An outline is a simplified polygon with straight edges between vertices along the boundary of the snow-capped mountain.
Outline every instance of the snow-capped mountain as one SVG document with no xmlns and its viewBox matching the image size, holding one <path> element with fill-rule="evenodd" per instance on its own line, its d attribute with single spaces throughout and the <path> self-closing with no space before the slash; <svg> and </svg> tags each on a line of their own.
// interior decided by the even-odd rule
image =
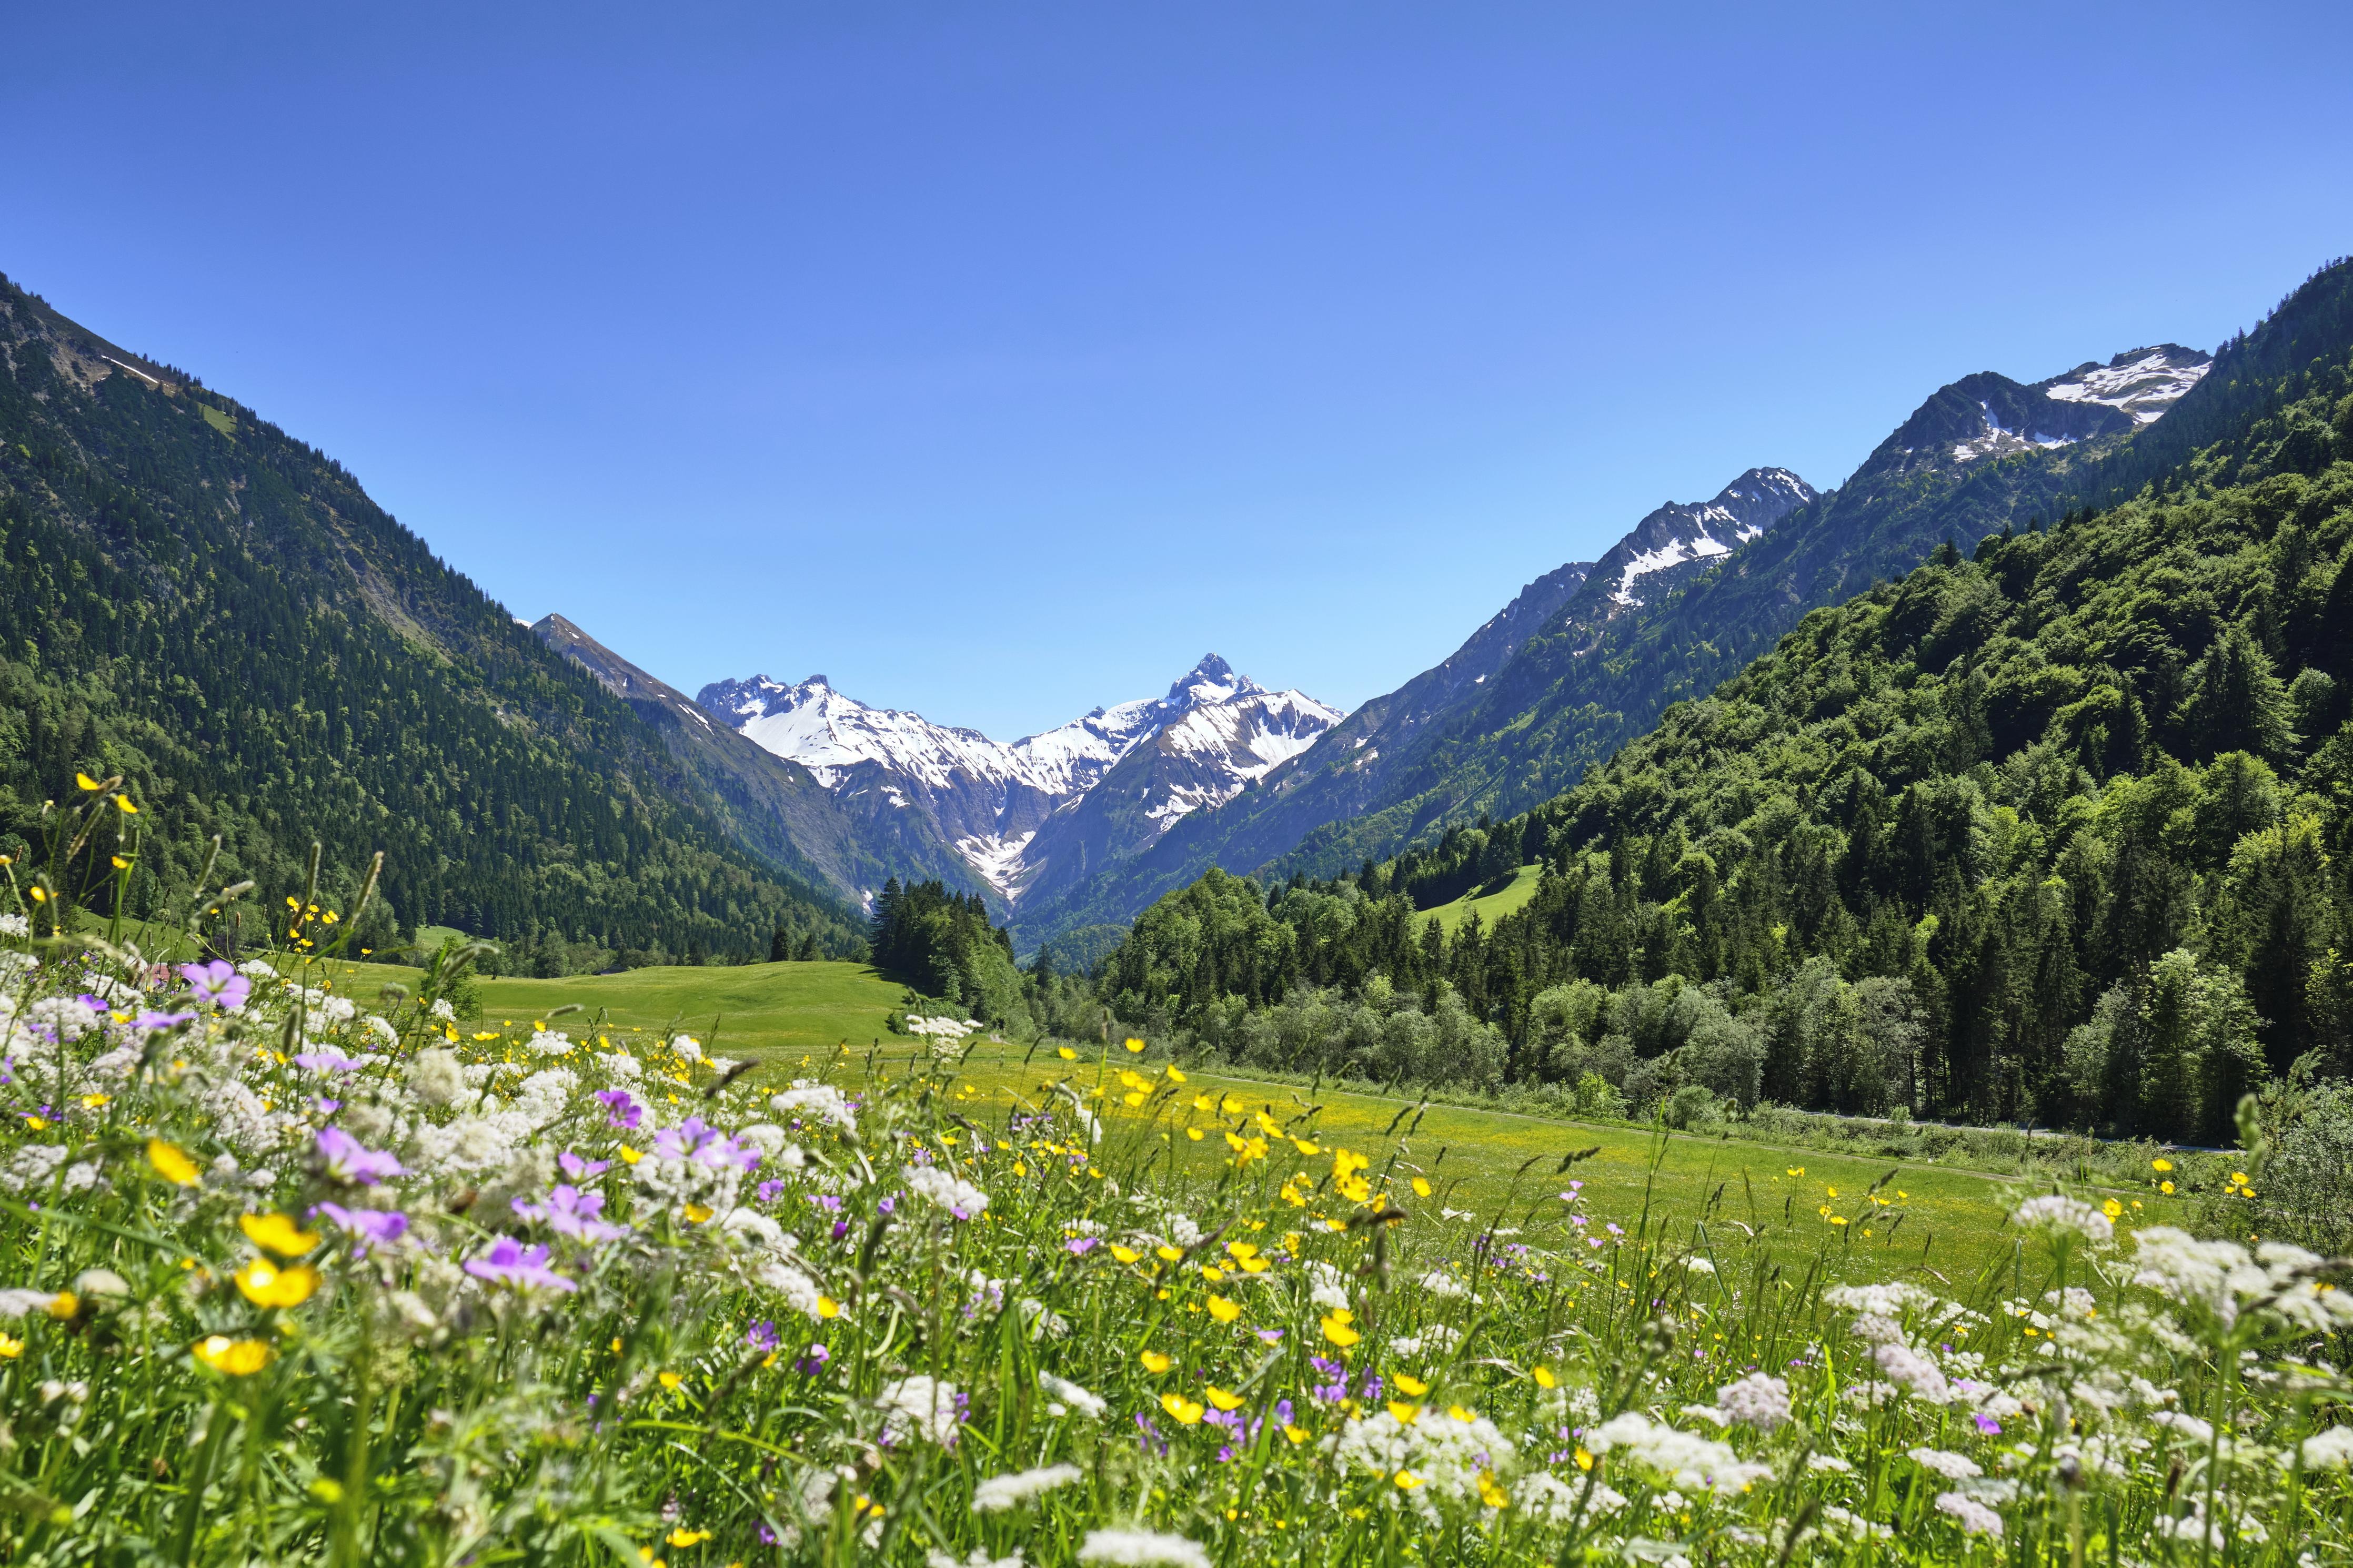
<svg viewBox="0 0 2353 1568">
<path fill-rule="evenodd" d="M 1677 570 L 1725 557 L 1797 508 L 1818 498 L 1815 489 L 1792 471 L 1776 468 L 1748 469 L 1710 501 L 1696 504 L 1666 502 L 1645 517 L 1593 565 L 1590 580 L 1606 584 L 1609 600 L 1620 607 L 1635 607 L 1690 574 Z"/>
<path fill-rule="evenodd" d="M 2118 353 L 2105 366 L 2094 361 L 2036 384 L 2022 384 L 1997 373 L 1974 374 L 1940 390 L 1873 454 L 1873 463 L 1900 458 L 1893 466 L 1909 471 L 2067 447 L 2093 437 L 2123 435 L 2153 423 L 2204 376 L 2213 362 L 2209 353 L 2168 343 Z"/>
<path fill-rule="evenodd" d="M 1101 708 L 1058 728 L 1005 743 L 969 729 L 939 725 L 915 713 L 869 706 L 835 689 L 822 674 L 791 685 L 763 677 L 712 683 L 697 695 L 699 705 L 765 749 L 802 765 L 852 814 L 871 820 L 892 816 L 895 835 L 915 834 L 951 847 L 977 875 L 1009 902 L 1020 895 L 1038 868 L 1029 847 L 1052 816 L 1083 798 L 1145 742 L 1183 764 L 1158 768 L 1141 793 L 1130 792 L 1156 834 L 1190 811 L 1230 798 L 1254 778 L 1304 750 L 1342 714 L 1296 691 L 1271 692 L 1210 653 L 1160 697 Z"/>
</svg>

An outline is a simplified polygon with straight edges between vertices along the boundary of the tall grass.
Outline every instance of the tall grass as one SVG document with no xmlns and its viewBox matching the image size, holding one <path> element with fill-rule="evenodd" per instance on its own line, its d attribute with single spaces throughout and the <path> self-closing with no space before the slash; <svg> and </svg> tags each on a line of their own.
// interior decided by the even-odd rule
<svg viewBox="0 0 2353 1568">
<path fill-rule="evenodd" d="M 1010 1097 L 962 1077 L 957 1040 L 899 1063 L 846 1057 L 797 1083 L 707 1056 L 689 1037 L 624 1040 L 555 1014 L 495 1029 L 460 1025 L 445 1003 L 470 954 L 453 949 L 415 989 L 352 999 L 317 983 L 338 923 L 298 895 L 269 963 L 152 965 L 133 932 L 76 919 L 53 865 L 18 882 L 1 957 L 10 1104 L 0 1171 L 0 1560 L 29 1563 L 1161 1563 L 1955 1562 L 2321 1562 L 2353 1547 L 2340 1331 L 2353 1312 L 2337 1262 L 2149 1229 L 2126 1237 L 2094 1205 L 2046 1194 L 2021 1207 L 2038 1247 L 1941 1296 L 1908 1284 L 1826 1284 L 1827 1257 L 1711 1212 L 1670 1222 L 1640 1202 L 1609 1213 L 1586 1201 L 1574 1157 L 1532 1162 L 1488 1211 L 1448 1209 L 1414 1165 L 1407 1118 L 1355 1149 L 1128 1052 L 1040 1049 Z M 107 845 L 74 821 L 58 844 Z"/>
</svg>

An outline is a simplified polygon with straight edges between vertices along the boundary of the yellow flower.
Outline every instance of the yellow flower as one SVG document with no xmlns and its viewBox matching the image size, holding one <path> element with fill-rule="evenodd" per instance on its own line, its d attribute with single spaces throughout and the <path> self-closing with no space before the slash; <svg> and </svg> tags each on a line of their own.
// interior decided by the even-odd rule
<svg viewBox="0 0 2353 1568">
<path fill-rule="evenodd" d="M 2124 1212 L 2124 1205 L 2117 1200 L 2112 1197 L 2106 1200 L 2103 1205 L 2103 1211 L 2107 1217 L 2112 1220 L 2121 1217 Z"/>
<path fill-rule="evenodd" d="M 320 1238 L 317 1234 L 301 1231 L 290 1217 L 282 1214 L 274 1213 L 263 1215 L 245 1215 L 239 1216 L 239 1226 L 246 1237 L 257 1246 L 284 1258 L 300 1258 L 317 1247 Z"/>
<path fill-rule="evenodd" d="M 680 1385 L 682 1380 L 681 1375 L 676 1372 L 665 1371 L 658 1374 L 658 1380 L 666 1390 L 675 1391 Z"/>
<path fill-rule="evenodd" d="M 1173 1359 L 1166 1353 L 1155 1351 L 1147 1350 L 1140 1352 L 1140 1361 L 1146 1370 L 1155 1374 L 1166 1373 L 1173 1366 Z"/>
<path fill-rule="evenodd" d="M 1283 1437 L 1295 1446 L 1302 1445 L 1307 1442 L 1311 1435 L 1307 1430 L 1295 1425 L 1286 1425 L 1282 1429 Z"/>
<path fill-rule="evenodd" d="M 618 1146 L 617 1152 L 625 1163 L 633 1166 L 643 1158 L 642 1152 L 624 1144 Z"/>
<path fill-rule="evenodd" d="M 1205 1391 L 1208 1403 L 1222 1412 L 1229 1412 L 1240 1406 L 1245 1401 L 1241 1395 L 1210 1385 Z"/>
<path fill-rule="evenodd" d="M 1534 1369 L 1532 1375 L 1534 1380 L 1541 1388 L 1551 1389 L 1557 1386 L 1557 1379 L 1548 1367 L 1540 1365 Z"/>
<path fill-rule="evenodd" d="M 85 773 L 77 771 L 76 781 L 79 787 L 85 791 L 95 792 L 102 788 L 101 783 L 91 778 Z"/>
<path fill-rule="evenodd" d="M 254 1259 L 233 1277 L 241 1293 L 258 1307 L 288 1308 L 301 1305 L 315 1292 L 320 1278 L 309 1266 L 299 1266 L 281 1271 L 265 1260 Z"/>
<path fill-rule="evenodd" d="M 1203 1130 L 1197 1128 L 1187 1128 L 1187 1135 L 1189 1141 L 1199 1142 L 1203 1140 L 1204 1134 Z"/>
<path fill-rule="evenodd" d="M 1424 1177 L 1417 1176 L 1411 1180 L 1411 1188 L 1417 1196 L 1426 1198 L 1431 1195 L 1432 1189 L 1429 1182 Z"/>
<path fill-rule="evenodd" d="M 1130 1053 L 1140 1054 L 1146 1048 L 1144 1040 L 1131 1037 L 1124 1041 L 1124 1047 Z"/>
<path fill-rule="evenodd" d="M 1162 1244 L 1155 1248 L 1155 1255 L 1164 1260 L 1173 1262 L 1180 1260 L 1184 1255 L 1181 1249 L 1166 1244 Z"/>
<path fill-rule="evenodd" d="M 830 1320 L 839 1315 L 840 1310 L 839 1303 L 828 1296 L 820 1295 L 818 1301 L 818 1315 L 821 1320 Z"/>
<path fill-rule="evenodd" d="M 2152 1168 L 2159 1173 L 2168 1172 L 2173 1169 L 2171 1162 L 2163 1158 L 2157 1158 L 2152 1161 Z"/>
<path fill-rule="evenodd" d="M 1193 1425 L 1200 1422 L 1206 1406 L 1174 1392 L 1161 1394 L 1160 1402 L 1165 1411 L 1182 1425 Z"/>
<path fill-rule="evenodd" d="M 1191 1102 L 1192 1109 L 1199 1112 L 1210 1112 L 1214 1108 L 1214 1101 L 1209 1094 L 1202 1093 L 1196 1096 Z"/>
<path fill-rule="evenodd" d="M 1498 1486 L 1490 1476 L 1482 1471 L 1477 1479 L 1482 1504 L 1488 1508 L 1500 1510 L 1509 1505 L 1509 1494 Z"/>
<path fill-rule="evenodd" d="M 1345 1312 L 1335 1312 L 1320 1319 L 1320 1327 L 1324 1338 L 1336 1346 L 1346 1348 L 1358 1343 L 1362 1338 L 1361 1334 L 1343 1320 L 1347 1316 Z"/>
<path fill-rule="evenodd" d="M 700 1203 L 689 1202 L 683 1205 L 683 1214 L 690 1222 L 700 1225 L 708 1221 L 713 1216 L 715 1210 Z"/>
<path fill-rule="evenodd" d="M 1409 1374 L 1398 1373 L 1393 1380 L 1397 1386 L 1409 1395 L 1419 1397 L 1428 1393 L 1429 1385 L 1421 1380 Z"/>
<path fill-rule="evenodd" d="M 1163 1069 L 1168 1081 L 1181 1085 L 1187 1081 L 1186 1075 L 1172 1065 L 1167 1065 Z"/>
<path fill-rule="evenodd" d="M 1580 1471 L 1589 1471 L 1594 1468 L 1595 1458 L 1591 1453 L 1580 1446 L 1574 1452 L 1574 1461 Z"/>
<path fill-rule="evenodd" d="M 1209 1314 L 1219 1323 L 1232 1323 L 1242 1314 L 1240 1304 L 1213 1293 L 1206 1299 Z"/>
<path fill-rule="evenodd" d="M 1058 1056 L 1064 1060 L 1077 1060 L 1077 1051 L 1068 1047 L 1058 1047 Z"/>
<path fill-rule="evenodd" d="M 1141 1260 L 1143 1255 L 1136 1250 L 1121 1244 L 1113 1244 L 1109 1250 L 1117 1261 L 1123 1264 L 1134 1264 Z"/>
<path fill-rule="evenodd" d="M 80 1302 L 78 1296 L 73 1291 L 62 1291 L 52 1297 L 47 1306 L 47 1312 L 53 1319 L 63 1321 L 71 1320 L 79 1314 Z"/>
<path fill-rule="evenodd" d="M 695 1545 L 711 1539 L 712 1532 L 708 1531 L 690 1531 L 682 1527 L 673 1531 L 664 1538 L 666 1543 L 675 1548 L 682 1548 Z"/>
<path fill-rule="evenodd" d="M 24 1348 L 24 1342 L 11 1337 L 4 1332 L 0 1332 L 0 1358 L 14 1359 L 20 1355 Z"/>
<path fill-rule="evenodd" d="M 1421 1478 L 1406 1469 L 1399 1469 L 1393 1478 L 1394 1483 L 1400 1490 L 1410 1490 L 1423 1484 Z"/>
<path fill-rule="evenodd" d="M 1220 1109 L 1223 1115 L 1229 1116 L 1239 1116 L 1246 1108 L 1246 1102 L 1237 1096 L 1229 1093 L 1221 1102 Z"/>
<path fill-rule="evenodd" d="M 271 1347 L 258 1340 L 231 1341 L 225 1336 L 213 1335 L 192 1346 L 192 1354 L 216 1371 L 233 1376 L 248 1375 L 267 1366 L 276 1354 Z"/>
<path fill-rule="evenodd" d="M 2159 1189 L 2161 1193 L 2169 1195 L 2174 1192 L 2174 1184 L 2170 1180 L 2160 1183 Z"/>
<path fill-rule="evenodd" d="M 1412 1426 L 1418 1419 L 1423 1407 L 1411 1403 L 1400 1401 L 1388 1401 L 1386 1406 L 1388 1413 L 1400 1426 Z"/>
<path fill-rule="evenodd" d="M 2250 1179 L 2244 1172 L 2233 1172 L 2230 1179 L 2231 1184 L 2238 1185 L 2244 1185 Z"/>
<path fill-rule="evenodd" d="M 120 810 L 126 815 L 137 815 L 138 809 L 126 795 L 118 794 L 115 797 L 115 803 Z"/>
<path fill-rule="evenodd" d="M 1470 1424 L 1475 1420 L 1474 1415 L 1460 1404 L 1449 1405 L 1447 1413 L 1450 1418 L 1462 1424 Z"/>
<path fill-rule="evenodd" d="M 147 1146 L 147 1156 L 153 1168 L 166 1180 L 179 1185 L 194 1185 L 200 1180 L 200 1170 L 185 1152 L 172 1144 L 160 1140 L 151 1140 Z"/>
</svg>

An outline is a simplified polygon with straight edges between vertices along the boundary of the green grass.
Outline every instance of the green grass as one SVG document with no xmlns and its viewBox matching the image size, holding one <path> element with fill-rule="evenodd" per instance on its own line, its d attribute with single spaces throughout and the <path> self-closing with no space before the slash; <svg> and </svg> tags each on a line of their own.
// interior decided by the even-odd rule
<svg viewBox="0 0 2353 1568">
<path fill-rule="evenodd" d="M 1423 912 L 1439 922 L 1451 936 L 1470 912 L 1476 911 L 1483 927 L 1492 927 L 1498 920 L 1523 908 L 1534 896 L 1543 869 L 1541 862 L 1521 867 L 1507 884 L 1493 892 L 1476 897 L 1467 896 Z"/>
<path fill-rule="evenodd" d="M 1110 1138 L 1158 1141 L 1176 1167 L 1207 1174 L 1229 1155 L 1223 1129 L 1259 1111 L 1381 1160 L 1397 1151 L 1399 1199 L 1489 1213 L 1506 1201 L 1531 1244 L 1560 1243 L 1558 1194 L 1572 1179 L 1586 1183 L 1594 1215 L 1630 1226 L 1645 1203 L 1683 1223 L 1707 1215 L 1717 1229 L 1746 1225 L 1807 1249 L 1828 1246 L 1841 1275 L 1957 1281 L 2011 1253 L 2007 1211 L 2034 1184 L 2014 1175 L 1694 1134 L 1658 1138 L 1648 1129 L 1469 1106 L 1419 1104 L 1413 1097 L 1303 1088 L 1205 1069 L 1189 1072 L 1190 1090 L 1172 1104 L 1129 1111 L 1113 1074 L 1134 1060 L 1115 1048 L 1107 1066 L 1090 1056 L 1067 1063 L 1050 1047 L 981 1043 L 966 1060 L 967 1114 L 985 1121 L 1042 1098 L 1042 1085 L 1064 1075 L 1084 1091 L 1102 1082 Z M 877 1039 L 884 1071 L 905 1072 L 916 1044 L 883 1027 L 906 991 L 870 968 L 839 963 L 643 968 L 617 975 L 480 981 L 484 1028 L 532 1022 L 569 1003 L 584 1009 L 558 1027 L 690 1031 L 718 1055 L 777 1057 L 778 1079 L 818 1068 L 853 1088 Z M 2185 1223 L 2188 1205 L 2151 1188 L 2116 1190 L 2132 1223 Z M 417 970 L 337 963 L 334 987 L 365 1002 L 385 980 L 415 985 Z M 1885 1209 L 1867 1202 L 1865 1189 L 1892 1172 Z M 1418 1173 L 1433 1186 L 1429 1200 L 1407 1196 L 1402 1189 Z M 1190 1094 L 1208 1092 L 1219 1102 L 1210 1115 L 1191 1111 Z M 1598 1151 L 1561 1173 L 1561 1157 L 1588 1148 Z M 1187 1122 L 1205 1131 L 1198 1143 L 1184 1134 Z"/>
<path fill-rule="evenodd" d="M 905 988 L 869 967 L 839 961 L 715 967 L 647 967 L 617 974 L 544 979 L 498 977 L 480 981 L 485 1027 L 541 1018 L 556 1007 L 577 1004 L 583 1014 L 558 1026 L 577 1037 L 592 1022 L 617 1029 L 663 1030 L 672 1026 L 693 1035 L 716 1055 L 829 1056 L 845 1041 L 862 1055 L 876 1038 L 890 1039 L 883 1019 L 906 995 Z M 387 980 L 416 987 L 419 971 L 397 966 L 338 963 L 336 987 L 364 1002 Z"/>
</svg>

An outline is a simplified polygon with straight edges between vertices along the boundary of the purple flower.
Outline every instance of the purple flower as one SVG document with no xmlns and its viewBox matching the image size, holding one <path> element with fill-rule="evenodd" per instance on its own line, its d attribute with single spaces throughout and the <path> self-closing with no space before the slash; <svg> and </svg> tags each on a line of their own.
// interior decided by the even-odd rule
<svg viewBox="0 0 2353 1568">
<path fill-rule="evenodd" d="M 550 1248 L 543 1245 L 527 1248 L 512 1237 L 498 1237 L 486 1256 L 469 1260 L 463 1265 L 466 1272 L 478 1278 L 521 1288 L 543 1287 L 567 1291 L 576 1290 L 577 1283 L 547 1268 Z"/>
<path fill-rule="evenodd" d="M 842 1200 L 840 1196 L 829 1194 L 815 1195 L 810 1201 L 829 1212 L 839 1212 L 842 1205 Z"/>
<path fill-rule="evenodd" d="M 623 1238 L 630 1234 L 629 1227 L 608 1223 L 600 1218 L 605 1200 L 603 1194 L 584 1192 L 567 1184 L 557 1184 L 544 1205 L 531 1204 L 519 1197 L 511 1201 L 513 1212 L 526 1219 L 543 1221 L 558 1233 L 588 1243 Z"/>
<path fill-rule="evenodd" d="M 611 1166 L 610 1161 L 587 1160 L 568 1149 L 558 1155 L 558 1164 L 563 1171 L 576 1181 L 600 1174 Z"/>
<path fill-rule="evenodd" d="M 343 1101 L 339 1100 L 322 1097 L 314 1097 L 312 1102 L 314 1110 L 322 1116 L 330 1115 L 341 1108 Z"/>
<path fill-rule="evenodd" d="M 237 973 L 231 965 L 224 961 L 216 960 L 205 964 L 183 964 L 178 973 L 187 982 L 196 1000 L 216 1004 L 233 1011 L 241 1009 L 249 995 L 251 982 L 247 976 Z"/>
<path fill-rule="evenodd" d="M 298 1065 L 314 1070 L 344 1073 L 358 1070 L 366 1064 L 329 1045 L 296 1054 L 291 1059 Z"/>
<path fill-rule="evenodd" d="M 644 1110 L 636 1104 L 626 1089 L 607 1089 L 595 1092 L 594 1098 L 608 1108 L 609 1124 L 614 1129 L 633 1130 L 638 1126 Z"/>
<path fill-rule="evenodd" d="M 136 1030 L 157 1030 L 175 1027 L 189 1022 L 197 1016 L 192 1012 L 165 1014 L 143 1009 L 132 1021 L 132 1026 Z"/>
<path fill-rule="evenodd" d="M 322 1128 L 315 1137 L 318 1152 L 325 1162 L 329 1175 L 361 1185 L 374 1185 L 384 1178 L 406 1173 L 401 1163 L 392 1153 L 369 1151 L 337 1127 Z"/>
<path fill-rule="evenodd" d="M 760 1321 L 751 1325 L 744 1336 L 745 1342 L 750 1348 L 764 1354 L 775 1352 L 781 1342 L 781 1337 L 773 1321 Z"/>
<path fill-rule="evenodd" d="M 831 1358 L 828 1348 L 824 1343 L 812 1343 L 804 1356 L 796 1363 L 796 1370 L 806 1375 L 814 1375 L 828 1364 Z"/>
<path fill-rule="evenodd" d="M 888 1215 L 895 1212 L 896 1201 L 895 1196 L 887 1196 L 879 1201 L 877 1205 L 879 1212 Z"/>
<path fill-rule="evenodd" d="M 1065 1249 L 1073 1255 L 1083 1256 L 1102 1245 L 1097 1238 L 1090 1237 L 1081 1237 L 1066 1241 Z"/>
<path fill-rule="evenodd" d="M 1982 1412 L 1975 1413 L 1974 1419 L 1980 1433 L 1987 1436 L 2000 1435 L 2001 1428 L 1998 1421 L 1993 1417 Z"/>
<path fill-rule="evenodd" d="M 1140 1446 L 1145 1452 L 1159 1455 L 1166 1455 L 1168 1450 L 1168 1444 L 1159 1432 L 1155 1425 L 1145 1415 L 1138 1413 L 1134 1418 L 1142 1434 L 1139 1439 Z"/>
<path fill-rule="evenodd" d="M 786 1191 L 786 1184 L 783 1181 L 771 1179 L 759 1183 L 755 1190 L 757 1200 L 762 1203 L 773 1203 Z"/>
<path fill-rule="evenodd" d="M 84 993 L 78 996 L 77 1000 L 94 1014 L 106 1015 L 111 1011 L 111 1005 L 103 998 L 93 994 Z"/>
<path fill-rule="evenodd" d="M 655 1135 L 655 1151 L 666 1159 L 685 1161 L 714 1170 L 733 1164 L 747 1172 L 756 1167 L 762 1157 L 757 1149 L 739 1142 L 698 1117 L 691 1117 L 678 1128 L 662 1130 Z"/>
<path fill-rule="evenodd" d="M 1257 1336 L 1265 1343 L 1271 1345 L 1278 1344 L 1284 1338 L 1284 1331 L 1278 1329 L 1261 1329 L 1255 1331 Z"/>
<path fill-rule="evenodd" d="M 833 1223 L 830 1232 L 831 1238 L 838 1241 L 847 1237 L 850 1230 L 849 1221 L 845 1220 L 838 1220 Z"/>
<path fill-rule="evenodd" d="M 319 1204 L 312 1212 L 324 1214 L 340 1227 L 356 1237 L 359 1244 L 354 1250 L 354 1257 L 398 1240 L 407 1231 L 409 1221 L 404 1213 L 349 1208 L 329 1202 Z"/>
</svg>

